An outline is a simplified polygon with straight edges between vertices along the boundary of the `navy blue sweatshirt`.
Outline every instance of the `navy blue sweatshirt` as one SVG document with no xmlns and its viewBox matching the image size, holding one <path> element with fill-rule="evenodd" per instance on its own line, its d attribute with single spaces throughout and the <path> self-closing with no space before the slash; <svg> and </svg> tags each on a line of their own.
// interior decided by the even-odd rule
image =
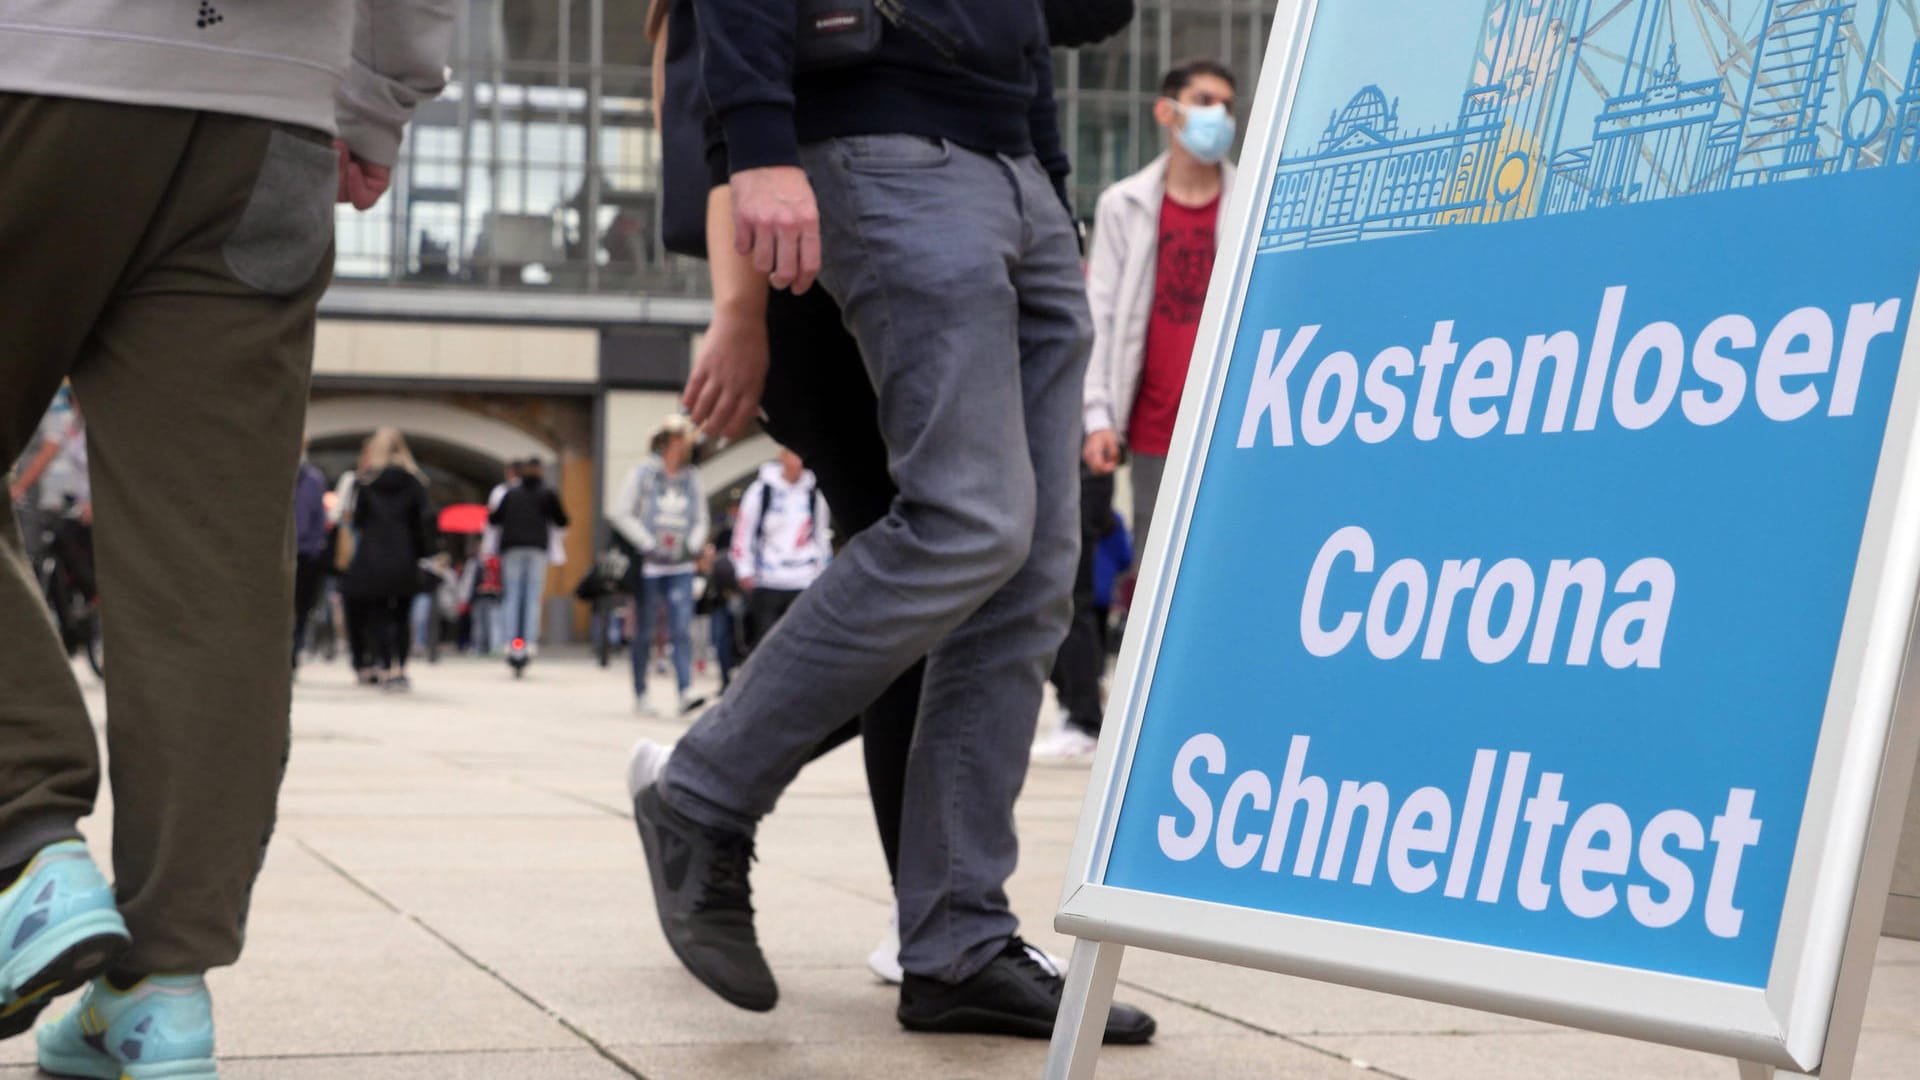
<svg viewBox="0 0 1920 1080">
<path fill-rule="evenodd" d="M 761 167 L 799 164 L 799 145 L 849 135 L 906 134 L 945 139 L 982 152 L 1037 156 L 1051 176 L 1064 177 L 1069 168 L 1059 132 L 1053 92 L 1050 47 L 1039 0 L 891 0 L 910 14 L 911 30 L 886 21 L 878 53 L 853 67 L 795 75 L 793 57 L 798 18 L 795 0 L 694 0 L 708 98 L 724 129 L 730 174 Z"/>
</svg>

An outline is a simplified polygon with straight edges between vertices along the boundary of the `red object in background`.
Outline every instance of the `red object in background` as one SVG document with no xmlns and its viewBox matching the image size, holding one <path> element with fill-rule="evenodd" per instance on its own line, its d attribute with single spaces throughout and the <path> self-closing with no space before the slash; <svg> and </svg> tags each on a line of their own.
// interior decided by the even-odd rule
<svg viewBox="0 0 1920 1080">
<path fill-rule="evenodd" d="M 488 556 L 483 560 L 479 593 L 498 598 L 503 592 L 503 577 L 500 561 L 497 556 Z"/>
<path fill-rule="evenodd" d="M 442 533 L 457 535 L 478 535 L 484 532 L 488 525 L 489 512 L 483 504 L 455 504 L 445 508 L 439 513 L 438 526 Z"/>
</svg>

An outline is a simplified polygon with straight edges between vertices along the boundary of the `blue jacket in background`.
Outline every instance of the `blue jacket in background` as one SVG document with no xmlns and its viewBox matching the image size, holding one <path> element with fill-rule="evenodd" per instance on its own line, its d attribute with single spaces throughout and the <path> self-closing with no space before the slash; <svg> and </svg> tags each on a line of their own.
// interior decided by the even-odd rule
<svg viewBox="0 0 1920 1080">
<path fill-rule="evenodd" d="M 1103 609 L 1111 608 L 1115 584 L 1120 575 L 1132 567 L 1135 557 L 1130 535 L 1119 513 L 1114 511 L 1112 526 L 1100 540 L 1095 548 L 1093 566 L 1093 589 L 1096 607 Z"/>
<path fill-rule="evenodd" d="M 297 474 L 294 501 L 297 553 L 301 558 L 321 558 L 326 553 L 329 527 L 324 499 L 329 488 L 324 475 L 313 463 L 303 461 Z"/>
</svg>

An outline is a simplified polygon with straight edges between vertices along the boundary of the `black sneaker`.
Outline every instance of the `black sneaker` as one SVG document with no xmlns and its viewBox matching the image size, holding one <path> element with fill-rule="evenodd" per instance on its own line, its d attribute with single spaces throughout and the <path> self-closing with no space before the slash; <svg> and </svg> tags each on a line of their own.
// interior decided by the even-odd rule
<svg viewBox="0 0 1920 1080">
<path fill-rule="evenodd" d="M 693 975 L 722 998 L 745 1010 L 765 1012 L 775 1007 L 778 997 L 777 986 L 756 939 L 748 873 L 754 852 L 753 838 L 745 834 L 702 826 L 677 813 L 659 798 L 657 784 L 649 784 L 634 797 L 634 815 L 650 869 L 653 892 L 663 933 L 676 956 Z"/>
<path fill-rule="evenodd" d="M 951 985 L 907 972 L 902 985 L 897 1018 L 908 1031 L 991 1034 L 1046 1039 L 1052 1035 L 1066 980 L 1033 948 L 1016 936 L 988 966 L 960 985 Z M 1156 1021 L 1136 1008 L 1117 1003 L 1111 1006 L 1104 1035 L 1105 1044 L 1145 1044 L 1156 1031 Z"/>
</svg>

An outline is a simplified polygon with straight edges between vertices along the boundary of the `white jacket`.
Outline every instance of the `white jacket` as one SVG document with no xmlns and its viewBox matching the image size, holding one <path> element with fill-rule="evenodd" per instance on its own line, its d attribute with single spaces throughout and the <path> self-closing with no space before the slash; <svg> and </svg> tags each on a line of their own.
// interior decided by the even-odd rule
<svg viewBox="0 0 1920 1080">
<path fill-rule="evenodd" d="M 777 461 L 762 465 L 759 476 L 742 497 L 730 553 L 737 578 L 753 581 L 755 587 L 783 590 L 805 590 L 821 575 L 832 555 L 828 507 L 811 470 L 804 471 L 796 484 L 787 482 Z"/>
<path fill-rule="evenodd" d="M 1087 433 L 1110 429 L 1125 437 L 1144 366 L 1146 337 L 1152 310 L 1158 259 L 1159 225 L 1170 155 L 1162 154 L 1144 169 L 1108 188 L 1098 200 L 1088 272 L 1088 292 L 1094 330 L 1094 342 L 1084 389 L 1085 423 Z M 1223 160 L 1221 206 L 1223 210 L 1235 179 L 1235 165 Z"/>
<path fill-rule="evenodd" d="M 417 106 L 437 95 L 445 84 L 459 0 L 167 0 L 0 0 L 0 91 L 209 111 L 283 122 L 341 136 L 363 158 L 387 166 L 396 162 L 404 124 Z"/>
</svg>

